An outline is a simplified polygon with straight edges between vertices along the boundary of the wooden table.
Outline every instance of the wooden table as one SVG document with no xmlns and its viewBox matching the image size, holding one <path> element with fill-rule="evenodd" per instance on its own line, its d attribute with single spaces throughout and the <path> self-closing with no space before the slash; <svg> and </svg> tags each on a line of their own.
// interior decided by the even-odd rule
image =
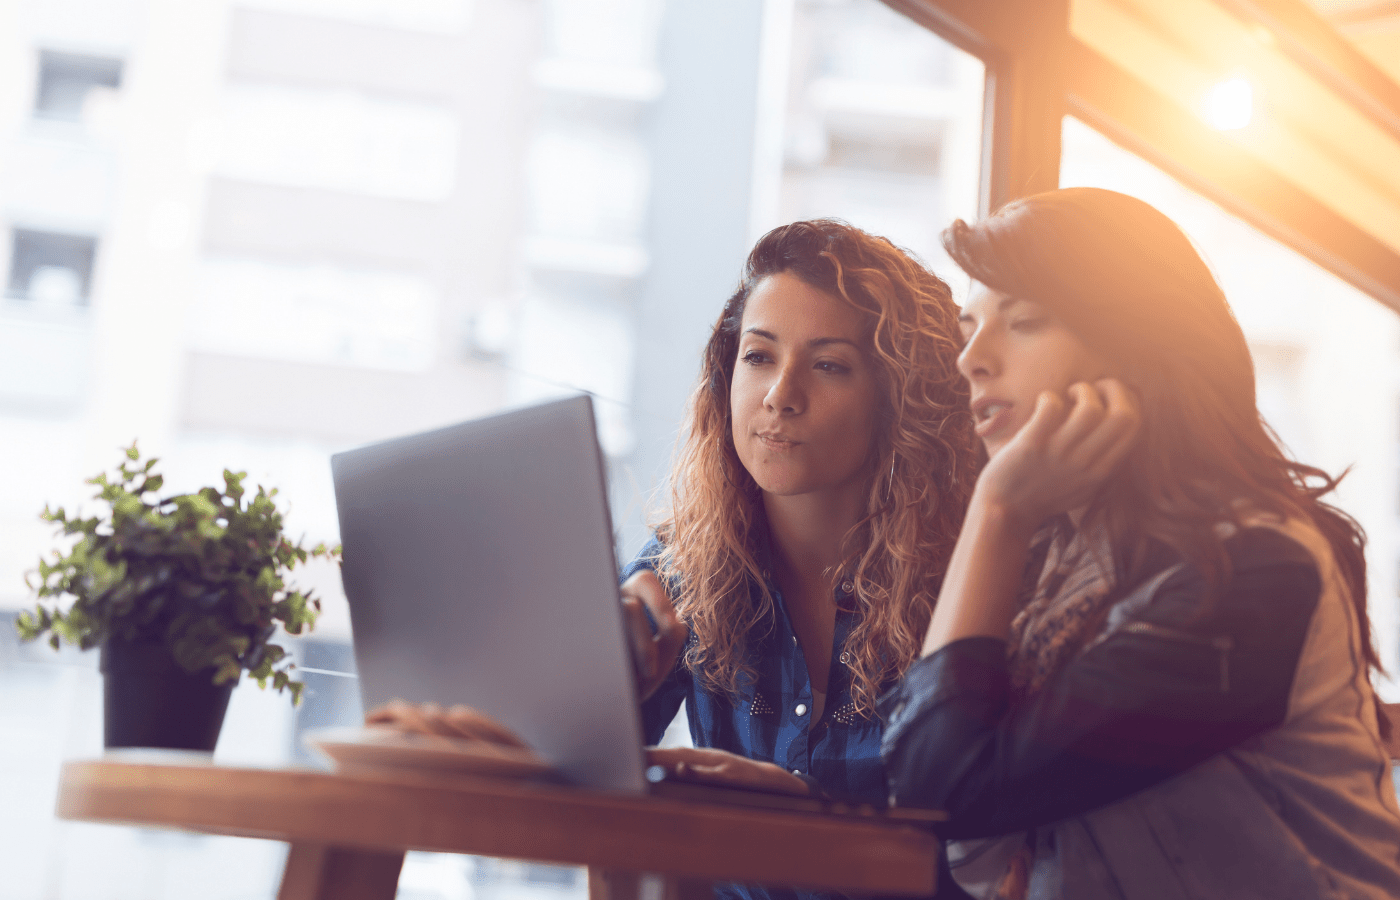
<svg viewBox="0 0 1400 900">
<path fill-rule="evenodd" d="M 351 776 L 310 771 L 108 761 L 78 761 L 64 765 L 56 812 L 63 818 L 282 840 L 291 844 L 278 900 L 392 900 L 406 850 L 465 853 L 590 867 L 590 895 L 597 900 L 635 900 L 640 872 L 662 875 L 667 900 L 706 899 L 713 881 L 755 882 L 870 894 L 930 895 L 935 888 L 938 841 L 925 827 L 873 818 L 847 818 L 599 792 L 533 783 L 395 773 Z"/>
</svg>

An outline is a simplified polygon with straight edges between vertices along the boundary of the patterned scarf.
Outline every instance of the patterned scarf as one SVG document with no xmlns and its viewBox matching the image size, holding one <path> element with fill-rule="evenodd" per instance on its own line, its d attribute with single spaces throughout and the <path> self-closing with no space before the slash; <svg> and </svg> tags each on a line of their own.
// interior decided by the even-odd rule
<svg viewBox="0 0 1400 900">
<path fill-rule="evenodd" d="M 1112 556 L 1106 540 L 1093 540 L 1070 527 L 1067 519 L 1061 518 L 1040 529 L 1033 541 L 1028 575 L 1035 570 L 1035 559 L 1044 558 L 1036 579 L 1023 589 L 1024 602 L 1011 624 L 1008 640 L 1008 661 L 1013 689 L 1022 697 L 1033 695 L 1091 641 L 1104 619 L 1113 595 L 1114 580 Z"/>
</svg>

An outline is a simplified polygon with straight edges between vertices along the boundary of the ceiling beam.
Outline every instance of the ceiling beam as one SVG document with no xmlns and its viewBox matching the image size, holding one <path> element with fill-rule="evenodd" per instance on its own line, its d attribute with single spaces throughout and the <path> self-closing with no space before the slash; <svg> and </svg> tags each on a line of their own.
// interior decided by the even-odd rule
<svg viewBox="0 0 1400 900">
<path fill-rule="evenodd" d="M 967 52 L 980 57 L 990 64 L 999 63 L 999 58 L 1023 49 L 1028 37 L 1019 26 L 1011 4 L 981 0 L 882 0 L 885 4 Z"/>
<path fill-rule="evenodd" d="M 1400 255 L 1311 195 L 1276 173 L 1267 163 L 1244 150 L 1190 112 L 1083 43 L 1072 39 L 1067 59 L 1068 111 L 1134 154 L 1155 165 L 1194 190 L 1400 313 Z"/>
<path fill-rule="evenodd" d="M 1066 38 L 1062 62 L 1066 99 L 1063 109 L 1235 215 L 1400 313 L 1400 254 L 1274 170 L 1267 162 L 1244 150 L 1189 111 L 1073 37 Z M 1376 121 L 1400 119 L 1400 89 L 1331 28 L 1299 0 L 1217 0 L 1238 15 L 1267 26 L 1290 55 L 1304 54 L 1308 71 L 1332 87 L 1346 100 Z M 988 63 L 990 89 L 996 72 L 1043 40 L 1027 23 L 1020 4 L 1001 0 L 884 0 L 891 7 Z M 995 95 L 989 90 L 987 125 L 995 125 Z M 995 195 L 984 163 L 984 203 Z"/>
<path fill-rule="evenodd" d="M 1382 23 L 1400 19 L 1400 0 L 1377 0 L 1373 2 L 1356 6 L 1348 6 L 1324 13 L 1325 17 L 1334 25 L 1345 32 L 1351 29 L 1362 29 Z"/>
<path fill-rule="evenodd" d="M 1302 0 L 1216 0 L 1220 5 L 1242 20 L 1266 29 L 1284 53 L 1356 108 L 1400 140 L 1400 85 L 1341 35 L 1327 18 Z"/>
</svg>

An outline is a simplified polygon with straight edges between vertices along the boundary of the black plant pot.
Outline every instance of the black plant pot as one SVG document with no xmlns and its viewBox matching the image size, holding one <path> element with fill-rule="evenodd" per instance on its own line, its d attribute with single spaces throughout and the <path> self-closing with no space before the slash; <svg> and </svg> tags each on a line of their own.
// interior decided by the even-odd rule
<svg viewBox="0 0 1400 900">
<path fill-rule="evenodd" d="M 169 748 L 212 752 L 216 746 L 234 681 L 218 685 L 212 684 L 213 668 L 191 674 L 178 665 L 163 645 L 110 639 L 101 646 L 101 670 L 104 676 L 104 738 L 106 748 L 137 747 Z"/>
</svg>

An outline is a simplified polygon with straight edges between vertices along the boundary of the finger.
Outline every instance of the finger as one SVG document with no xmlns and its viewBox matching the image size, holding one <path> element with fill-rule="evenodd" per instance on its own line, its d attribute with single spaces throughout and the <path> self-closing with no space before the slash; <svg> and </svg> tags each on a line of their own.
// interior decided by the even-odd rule
<svg viewBox="0 0 1400 900">
<path fill-rule="evenodd" d="M 1083 462 L 1083 455 L 1078 451 L 1083 442 L 1096 432 L 1106 415 L 1102 399 L 1094 386 L 1086 382 L 1076 382 L 1067 388 L 1066 393 L 1069 400 L 1069 406 L 1064 420 L 1051 439 L 1047 448 L 1050 453 L 1078 462 Z"/>
<path fill-rule="evenodd" d="M 431 733 L 423 716 L 416 705 L 400 700 L 395 700 L 376 711 L 373 723 L 391 727 L 398 731 L 414 733 Z"/>
<path fill-rule="evenodd" d="M 684 634 L 685 629 L 659 577 L 651 570 L 642 570 L 630 577 L 622 586 L 621 591 L 623 595 L 637 598 L 650 614 L 655 636 L 664 641 L 668 636 L 678 633 Z"/>
<path fill-rule="evenodd" d="M 673 747 L 671 748 L 651 748 L 647 750 L 648 761 L 663 765 L 672 764 L 681 761 L 700 766 L 714 766 L 726 760 L 735 758 L 735 754 L 713 748 Z"/>
<path fill-rule="evenodd" d="M 646 752 L 646 762 L 648 766 L 660 766 L 679 777 L 703 777 L 713 770 L 714 766 L 707 761 L 696 748 L 649 748 Z"/>
<path fill-rule="evenodd" d="M 528 750 L 528 745 L 515 734 L 492 717 L 474 708 L 462 705 L 455 705 L 446 712 L 443 720 L 464 737 Z"/>
<path fill-rule="evenodd" d="M 373 709 L 366 713 L 365 718 L 366 724 L 389 724 L 397 721 L 400 714 L 400 707 L 406 705 L 401 699 L 394 699 Z"/>
<path fill-rule="evenodd" d="M 1053 435 L 1063 422 L 1067 412 L 1066 404 L 1058 395 L 1049 391 L 1042 391 L 1037 397 L 1030 417 L 1015 438 L 1039 447 L 1045 447 Z"/>
<path fill-rule="evenodd" d="M 1115 378 L 1098 379 L 1093 385 L 1103 398 L 1105 407 L 1110 413 L 1130 416 L 1134 419 L 1140 418 L 1141 404 L 1137 391 L 1125 383 Z"/>
<path fill-rule="evenodd" d="M 657 649 L 650 623 L 638 598 L 631 595 L 624 595 L 621 599 L 627 626 L 628 635 L 639 684 L 644 690 L 656 676 L 657 662 Z"/>
<path fill-rule="evenodd" d="M 688 630 L 679 618 L 669 601 L 663 598 L 658 606 L 652 606 L 652 600 L 646 600 L 658 627 L 653 644 L 654 675 L 659 678 L 670 672 L 675 666 L 678 658 L 687 641 L 689 634 Z"/>
<path fill-rule="evenodd" d="M 688 630 L 679 617 L 659 577 L 649 569 L 635 574 L 622 585 L 623 596 L 635 598 L 649 615 L 648 628 L 642 631 L 638 625 L 632 626 L 634 632 L 651 637 L 646 655 L 649 664 L 648 677 L 660 680 L 675 667 L 677 659 L 689 636 Z"/>
<path fill-rule="evenodd" d="M 1104 379 L 1094 385 L 1105 401 L 1104 416 L 1094 433 L 1086 438 L 1079 450 L 1087 468 L 1095 474 L 1106 475 L 1116 467 L 1135 443 L 1141 427 L 1141 418 L 1136 395 L 1125 385 L 1115 379 Z"/>
<path fill-rule="evenodd" d="M 657 765 L 672 767 L 677 763 L 687 760 L 686 753 L 692 748 L 647 748 L 646 753 L 646 760 L 649 765 Z"/>
</svg>

